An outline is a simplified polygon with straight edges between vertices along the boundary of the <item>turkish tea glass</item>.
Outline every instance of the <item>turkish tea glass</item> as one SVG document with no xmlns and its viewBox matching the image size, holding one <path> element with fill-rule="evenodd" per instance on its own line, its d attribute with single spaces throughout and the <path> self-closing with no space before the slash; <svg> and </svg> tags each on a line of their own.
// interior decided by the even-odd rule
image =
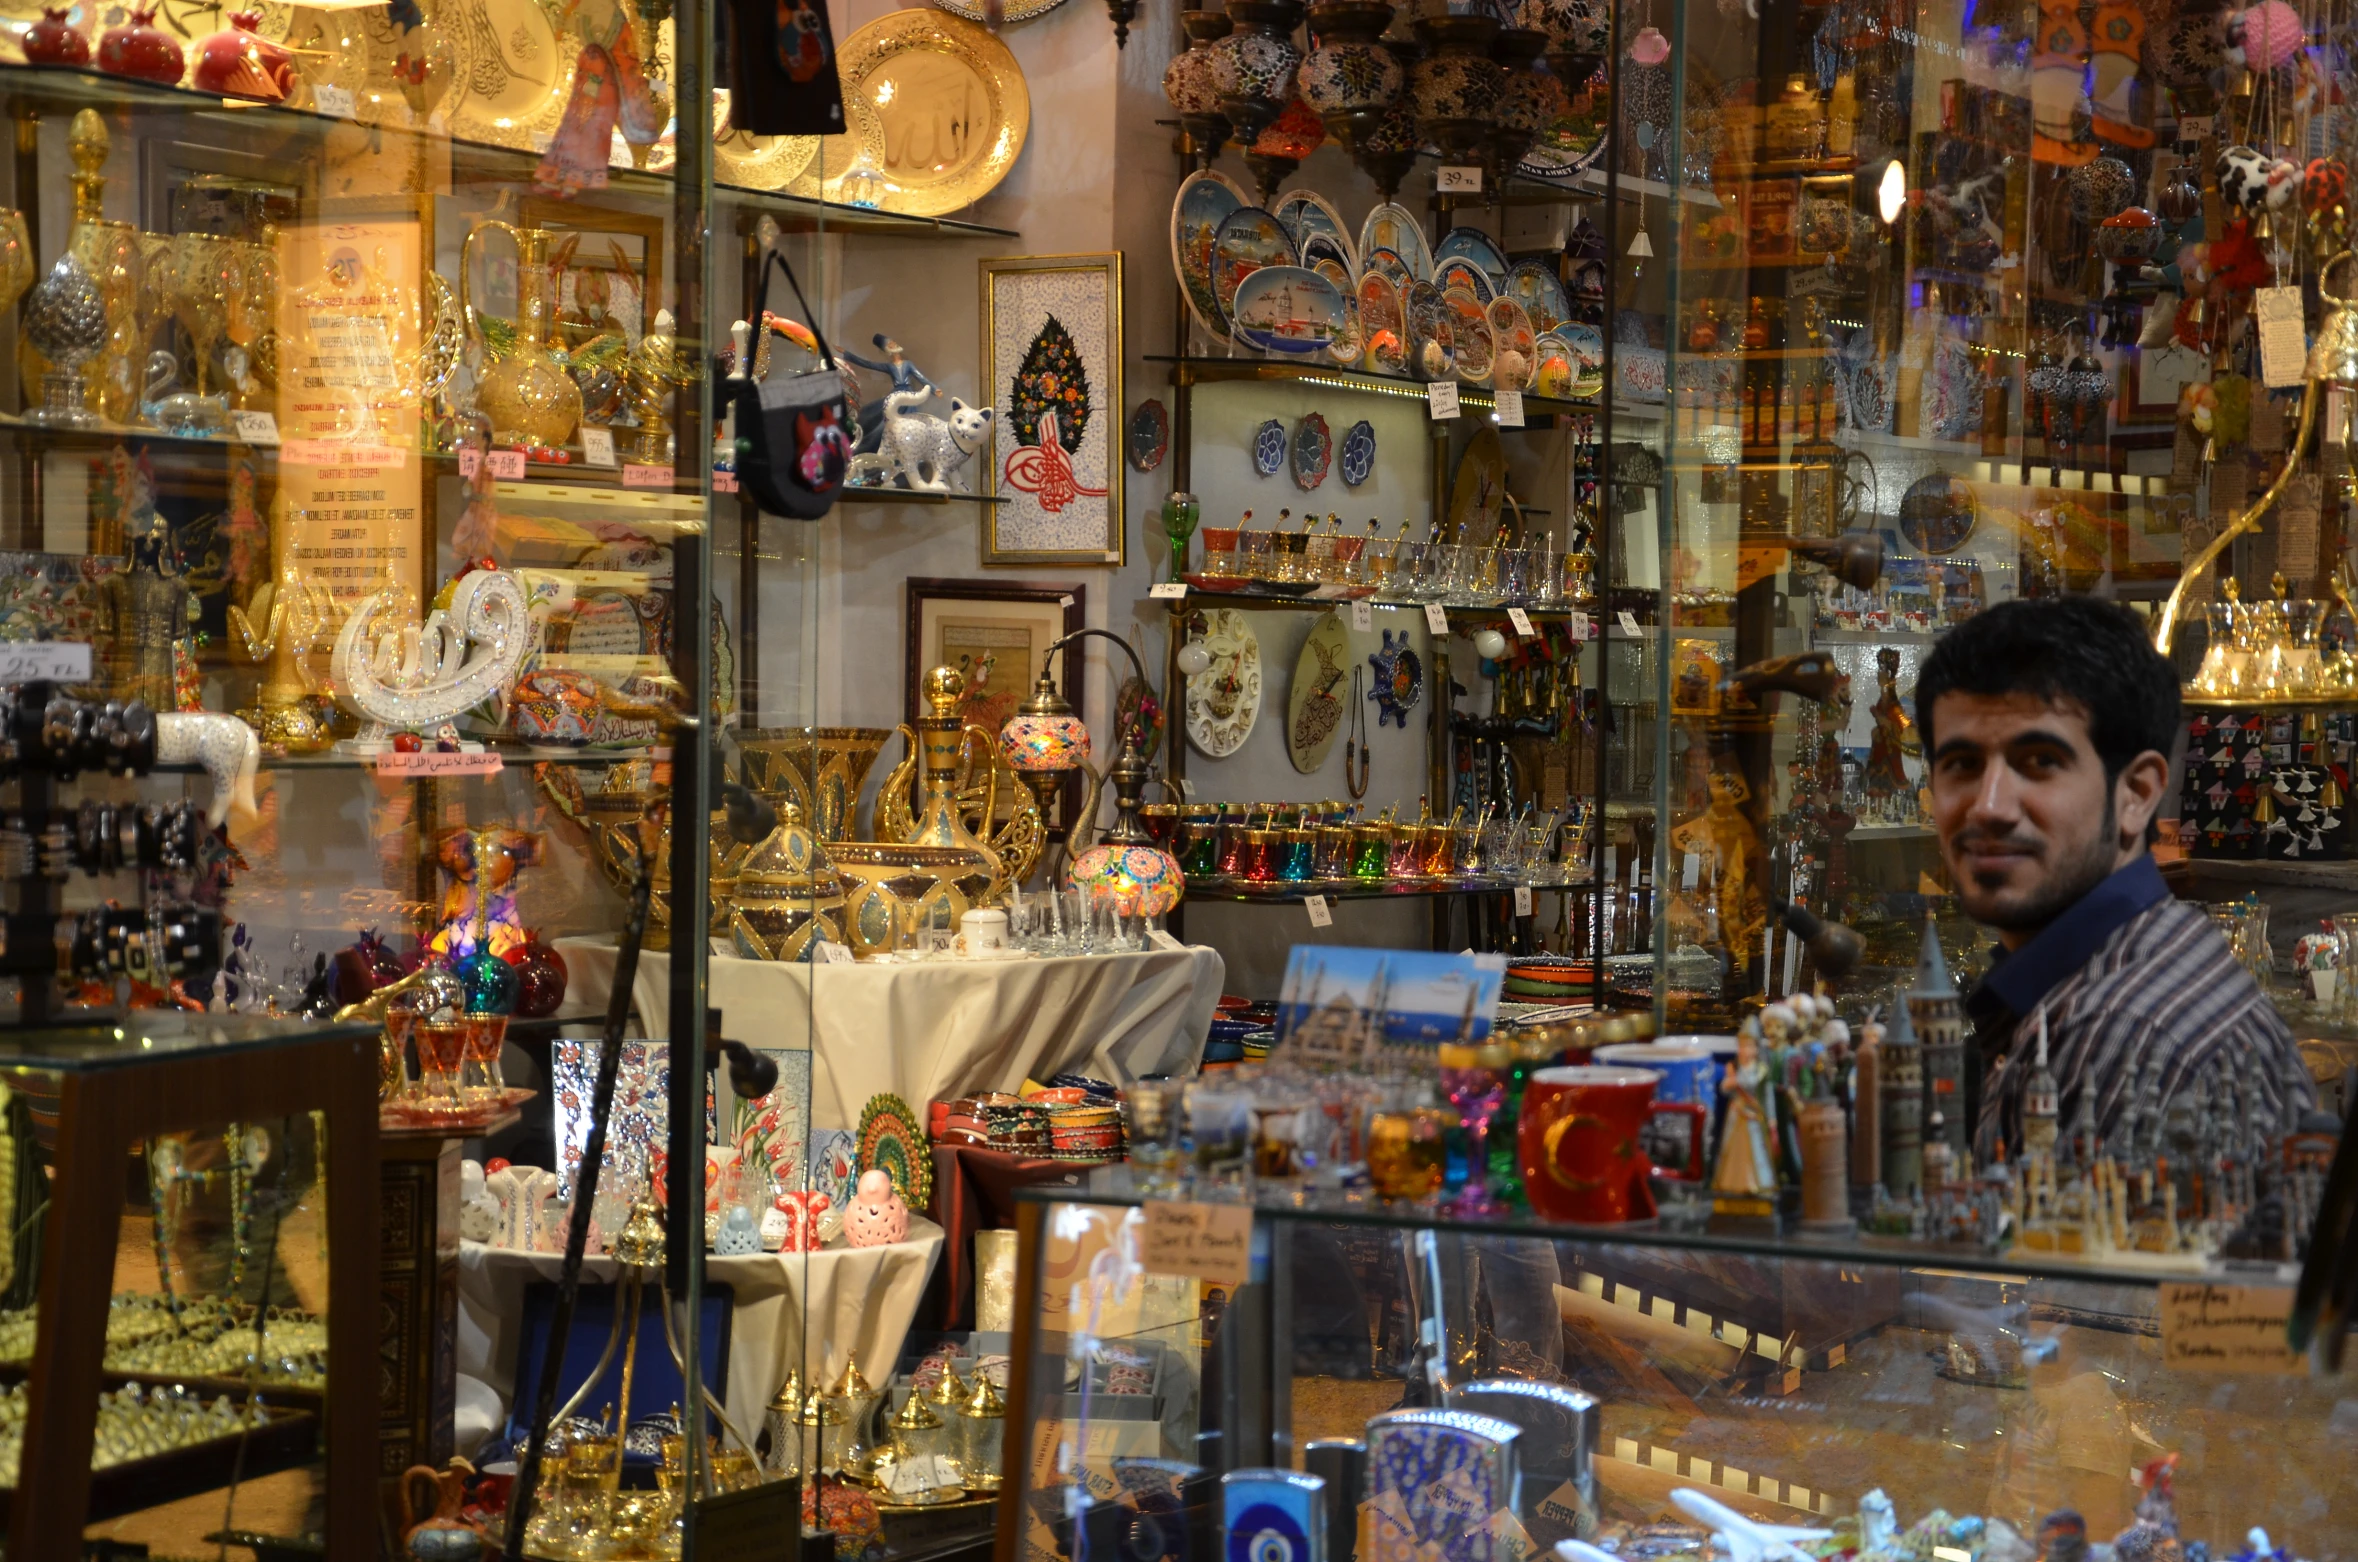
<svg viewBox="0 0 2358 1562">
<path fill-rule="evenodd" d="M 1314 877 L 1325 882 L 1348 879 L 1353 873 L 1352 845 L 1354 832 L 1351 827 L 1339 824 L 1326 824 L 1315 827 Z"/>
<path fill-rule="evenodd" d="M 1206 575 L 1219 578 L 1235 578 L 1239 571 L 1239 529 L 1231 527 L 1202 527 L 1200 533 L 1204 543 L 1204 571 Z"/>
<path fill-rule="evenodd" d="M 1276 534 L 1266 530 L 1244 530 L 1239 532 L 1238 543 L 1237 575 L 1252 581 L 1265 582 L 1276 580 L 1279 563 L 1276 548 Z"/>
<path fill-rule="evenodd" d="M 1241 877 L 1251 882 L 1263 884 L 1274 882 L 1278 879 L 1281 867 L 1280 853 L 1285 832 L 1267 828 L 1256 828 L 1245 831 L 1245 843 L 1241 860 Z"/>
<path fill-rule="evenodd" d="M 1379 584 L 1379 594 L 1393 600 L 1412 602 L 1418 600 L 1430 545 L 1424 542 L 1404 539 L 1397 542 L 1385 563 L 1384 575 Z"/>
<path fill-rule="evenodd" d="M 1371 823 L 1351 826 L 1349 830 L 1350 856 L 1349 875 L 1356 879 L 1370 881 L 1383 879 L 1389 870 L 1391 843 L 1389 826 Z"/>
<path fill-rule="evenodd" d="M 1530 606 L 1533 599 L 1531 576 L 1533 552 L 1527 549 L 1502 549 L 1497 551 L 1497 589 L 1504 602 L 1511 605 Z"/>
<path fill-rule="evenodd" d="M 1277 876 L 1285 883 L 1306 883 L 1316 877 L 1316 832 L 1308 827 L 1296 826 L 1280 832 L 1282 837 Z"/>
<path fill-rule="evenodd" d="M 1417 830 L 1417 874 L 1427 878 L 1444 878 L 1452 875 L 1455 840 L 1452 827 L 1445 823 L 1432 823 L 1419 826 Z"/>
<path fill-rule="evenodd" d="M 1189 879 L 1208 878 L 1220 872 L 1221 829 L 1219 808 L 1209 804 L 1188 804 L 1182 810 L 1183 841 L 1178 850 L 1183 873 Z"/>
<path fill-rule="evenodd" d="M 1366 1162 L 1370 1179 L 1379 1195 L 1388 1200 L 1425 1201 L 1440 1190 L 1445 1176 L 1447 1135 L 1457 1122 L 1456 1113 L 1431 1106 L 1377 1111 L 1370 1116 L 1367 1129 Z"/>
<path fill-rule="evenodd" d="M 1220 843 L 1216 869 L 1220 875 L 1233 878 L 1245 876 L 1248 840 L 1251 830 L 1248 824 L 1249 815 L 1240 809 L 1223 813 L 1219 829 Z"/>
<path fill-rule="evenodd" d="M 1402 879 L 1416 877 L 1420 870 L 1421 827 L 1414 824 L 1397 824 L 1390 827 L 1387 875 L 1392 878 Z"/>
<path fill-rule="evenodd" d="M 470 1014 L 462 1018 L 465 1078 L 462 1082 L 462 1094 L 472 1098 L 495 1100 L 505 1095 L 502 1059 L 508 1016 L 493 1014 Z"/>
<path fill-rule="evenodd" d="M 443 1020 L 419 1020 L 414 1029 L 424 1093 L 429 1098 L 456 1103 L 461 1097 L 461 1077 L 468 1054 L 464 1021 L 457 1018 Z"/>
</svg>

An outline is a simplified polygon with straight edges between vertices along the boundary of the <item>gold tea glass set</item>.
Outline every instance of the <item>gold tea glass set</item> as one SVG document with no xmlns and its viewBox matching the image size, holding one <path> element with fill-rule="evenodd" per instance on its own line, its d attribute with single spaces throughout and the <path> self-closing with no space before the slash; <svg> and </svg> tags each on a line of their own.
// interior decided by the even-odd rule
<svg viewBox="0 0 2358 1562">
<path fill-rule="evenodd" d="M 1290 512 L 1281 511 L 1275 528 L 1255 529 L 1249 510 L 1236 527 L 1201 527 L 1205 558 L 1198 583 L 1210 589 L 1259 588 L 1293 595 L 1321 589 L 1331 594 L 1374 596 L 1386 601 L 1480 607 L 1557 608 L 1588 601 L 1592 558 L 1584 552 L 1558 552 L 1544 533 L 1535 546 L 1509 546 L 1506 526 L 1490 545 L 1438 541 L 1438 528 L 1423 542 L 1408 537 L 1405 522 L 1399 536 L 1387 542 L 1370 520 L 1366 536 L 1348 536 L 1338 515 L 1309 516 L 1302 531 L 1285 529 Z"/>
<path fill-rule="evenodd" d="M 1416 821 L 1396 820 L 1397 803 L 1368 818 L 1359 806 L 1329 801 L 1318 803 L 1151 804 L 1141 811 L 1148 834 L 1179 861 L 1190 885 L 1302 886 L 1330 885 L 1374 889 L 1450 883 L 1550 886 L 1573 882 L 1584 870 L 1578 849 L 1581 836 L 1562 810 L 1539 811 L 1534 804 L 1513 817 L 1486 809 L 1477 817 L 1460 808 L 1448 820 L 1436 820 L 1424 809 Z"/>
</svg>

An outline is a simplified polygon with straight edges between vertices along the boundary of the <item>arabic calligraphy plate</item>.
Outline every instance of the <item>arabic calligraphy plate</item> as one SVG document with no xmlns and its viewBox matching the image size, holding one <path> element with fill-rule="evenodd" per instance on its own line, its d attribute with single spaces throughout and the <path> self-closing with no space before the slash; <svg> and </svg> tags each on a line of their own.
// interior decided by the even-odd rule
<svg viewBox="0 0 2358 1562">
<path fill-rule="evenodd" d="M 844 39 L 837 56 L 849 137 L 857 155 L 845 158 L 843 172 L 826 181 L 829 198 L 838 198 L 843 176 L 864 165 L 883 176 L 883 209 L 919 216 L 946 215 L 971 205 L 1003 181 L 1022 150 L 1031 117 L 1028 88 L 1018 61 L 994 35 L 973 23 L 928 7 L 890 11 Z"/>
<path fill-rule="evenodd" d="M 440 30 L 453 37 L 459 56 L 447 109 L 453 138 L 536 149 L 556 130 L 572 85 L 580 44 L 559 30 L 546 10 L 529 0 L 462 0 L 439 15 Z"/>
</svg>

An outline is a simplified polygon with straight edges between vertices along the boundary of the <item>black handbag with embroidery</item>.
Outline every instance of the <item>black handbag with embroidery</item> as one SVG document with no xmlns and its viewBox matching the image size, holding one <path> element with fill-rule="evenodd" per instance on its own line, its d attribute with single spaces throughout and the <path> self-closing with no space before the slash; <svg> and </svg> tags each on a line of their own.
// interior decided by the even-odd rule
<svg viewBox="0 0 2358 1562">
<path fill-rule="evenodd" d="M 817 342 L 820 362 L 813 368 L 752 379 L 750 362 L 717 372 L 716 417 L 734 410 L 738 481 L 764 511 L 799 519 L 816 519 L 828 512 L 842 487 L 857 438 L 857 428 L 846 394 L 844 374 L 784 257 L 773 249 L 764 261 L 761 282 L 749 317 L 757 337 L 763 328 L 770 265 L 783 270 Z"/>
</svg>

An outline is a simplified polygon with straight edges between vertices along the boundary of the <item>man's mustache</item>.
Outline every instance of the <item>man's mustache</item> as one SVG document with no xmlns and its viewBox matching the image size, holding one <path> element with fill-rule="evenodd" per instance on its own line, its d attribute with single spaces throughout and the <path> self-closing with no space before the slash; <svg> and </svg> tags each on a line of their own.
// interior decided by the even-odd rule
<svg viewBox="0 0 2358 1562">
<path fill-rule="evenodd" d="M 1964 851 L 2010 851 L 2033 855 L 2043 855 L 2044 843 L 2041 839 L 2008 833 L 2001 835 L 1978 829 L 1967 829 L 1959 833 L 1952 841 L 1953 849 Z"/>
</svg>

